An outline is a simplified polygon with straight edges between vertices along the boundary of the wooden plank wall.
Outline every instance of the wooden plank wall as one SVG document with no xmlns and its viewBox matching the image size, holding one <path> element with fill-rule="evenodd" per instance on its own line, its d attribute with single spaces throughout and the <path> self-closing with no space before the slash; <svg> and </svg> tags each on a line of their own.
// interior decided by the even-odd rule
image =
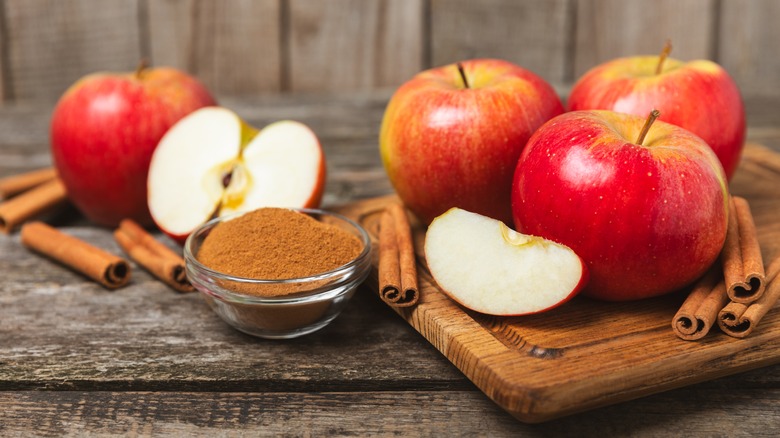
<svg viewBox="0 0 780 438">
<path fill-rule="evenodd" d="M 500 57 L 530 68 L 564 90 L 581 74 L 599 62 L 619 56 L 657 53 L 668 37 L 674 42 L 673 56 L 683 59 L 708 58 L 723 64 L 737 80 L 745 94 L 780 95 L 780 56 L 775 56 L 780 43 L 780 0 L 264 0 L 0 0 L 0 103 L 52 102 L 72 83 L 83 74 L 103 70 L 132 70 L 143 56 L 156 65 L 173 65 L 199 76 L 217 95 L 242 96 L 272 93 L 360 91 L 394 88 L 421 69 L 473 57 Z"/>
</svg>

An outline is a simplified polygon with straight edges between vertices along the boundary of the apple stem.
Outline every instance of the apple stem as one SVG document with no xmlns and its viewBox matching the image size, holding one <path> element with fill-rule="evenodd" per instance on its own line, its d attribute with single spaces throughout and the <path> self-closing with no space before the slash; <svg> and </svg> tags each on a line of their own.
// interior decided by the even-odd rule
<svg viewBox="0 0 780 438">
<path fill-rule="evenodd" d="M 141 79 L 142 73 L 148 68 L 149 64 L 148 59 L 144 58 L 143 58 L 139 61 L 139 63 L 135 71 L 135 78 L 137 79 Z"/>
<path fill-rule="evenodd" d="M 648 133 L 650 128 L 655 121 L 660 115 L 660 111 L 653 109 L 646 120 L 644 125 L 640 133 L 636 142 L 637 144 L 642 145 L 644 141 L 646 136 Z"/>
<path fill-rule="evenodd" d="M 663 68 L 663 64 L 671 53 L 672 47 L 671 40 L 667 39 L 665 44 L 660 55 L 659 56 L 659 60 L 656 69 L 655 73 L 656 75 L 661 73 Z"/>
<path fill-rule="evenodd" d="M 464 68 L 462 64 L 463 63 L 457 63 L 457 67 L 463 82 L 464 86 L 466 89 L 470 88 L 469 83 L 466 76 Z"/>
</svg>

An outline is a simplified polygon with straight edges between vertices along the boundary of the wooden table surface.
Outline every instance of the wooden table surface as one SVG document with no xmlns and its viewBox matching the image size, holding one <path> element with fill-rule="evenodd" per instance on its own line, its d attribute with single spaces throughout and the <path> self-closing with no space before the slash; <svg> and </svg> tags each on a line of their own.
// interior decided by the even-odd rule
<svg viewBox="0 0 780 438">
<path fill-rule="evenodd" d="M 325 435 L 606 436 L 619 435 L 648 436 L 775 436 L 780 428 L 780 365 L 771 366 L 539 424 L 522 424 L 495 405 L 424 339 L 366 288 L 360 289 L 341 316 L 321 331 L 295 340 L 275 341 L 258 339 L 236 332 L 220 320 L 197 294 L 177 295 L 137 268 L 130 285 L 113 293 L 21 247 L 17 233 L 0 237 L 0 436 L 56 435 L 233 435 L 246 434 Z M 309 124 L 321 138 L 328 161 L 328 178 L 324 207 L 392 192 L 378 156 L 378 130 L 388 93 L 342 96 L 299 96 L 220 101 L 257 126 L 288 117 Z M 49 105 L 0 108 L 0 177 L 51 164 L 48 142 Z M 780 151 L 780 102 L 765 98 L 747 99 L 749 139 Z M 90 225 L 70 207 L 46 219 L 70 233 L 121 255 L 108 230 Z"/>
</svg>

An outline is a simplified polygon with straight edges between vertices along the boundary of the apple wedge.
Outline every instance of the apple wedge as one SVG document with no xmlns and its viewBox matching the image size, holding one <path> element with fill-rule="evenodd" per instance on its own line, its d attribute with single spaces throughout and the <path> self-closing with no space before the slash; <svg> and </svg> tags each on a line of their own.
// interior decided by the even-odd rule
<svg viewBox="0 0 780 438">
<path fill-rule="evenodd" d="M 271 124 L 259 131 L 241 120 L 233 111 L 220 107 L 207 107 L 194 112 L 177 123 L 164 135 L 152 156 L 148 179 L 148 203 L 153 220 L 162 231 L 181 243 L 198 226 L 214 217 L 266 207 L 312 208 L 319 206 L 323 192 L 325 177 L 325 158 L 317 137 L 309 128 L 299 122 L 282 121 Z"/>
<path fill-rule="evenodd" d="M 555 307 L 571 299 L 587 283 L 588 271 L 581 258 L 569 248 L 549 240 L 516 232 L 500 221 L 458 208 L 453 208 L 433 220 L 427 231 L 425 242 L 425 254 L 428 267 L 434 279 L 443 291 L 454 300 L 467 308 L 489 315 L 514 316 L 538 313 Z"/>
</svg>

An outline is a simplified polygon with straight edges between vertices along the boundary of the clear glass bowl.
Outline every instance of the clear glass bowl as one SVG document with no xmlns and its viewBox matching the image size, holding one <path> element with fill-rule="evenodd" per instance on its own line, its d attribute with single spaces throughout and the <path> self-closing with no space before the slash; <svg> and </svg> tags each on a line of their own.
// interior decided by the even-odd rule
<svg viewBox="0 0 780 438">
<path fill-rule="evenodd" d="M 226 322 L 233 327 L 248 334 L 264 338 L 277 339 L 288 339 L 311 333 L 324 327 L 339 315 L 357 288 L 367 278 L 371 265 L 371 243 L 367 232 L 359 225 L 346 217 L 322 210 L 310 209 L 291 209 L 308 215 L 319 221 L 331 224 L 357 237 L 363 244 L 363 249 L 357 257 L 339 268 L 309 277 L 281 280 L 270 280 L 246 278 L 225 274 L 206 267 L 195 258 L 205 238 L 215 226 L 222 222 L 238 216 L 234 215 L 213 219 L 194 230 L 184 243 L 184 256 L 187 275 L 193 285 L 202 295 L 212 309 Z M 283 296 L 261 296 L 272 295 L 274 291 L 295 289 Z"/>
</svg>

